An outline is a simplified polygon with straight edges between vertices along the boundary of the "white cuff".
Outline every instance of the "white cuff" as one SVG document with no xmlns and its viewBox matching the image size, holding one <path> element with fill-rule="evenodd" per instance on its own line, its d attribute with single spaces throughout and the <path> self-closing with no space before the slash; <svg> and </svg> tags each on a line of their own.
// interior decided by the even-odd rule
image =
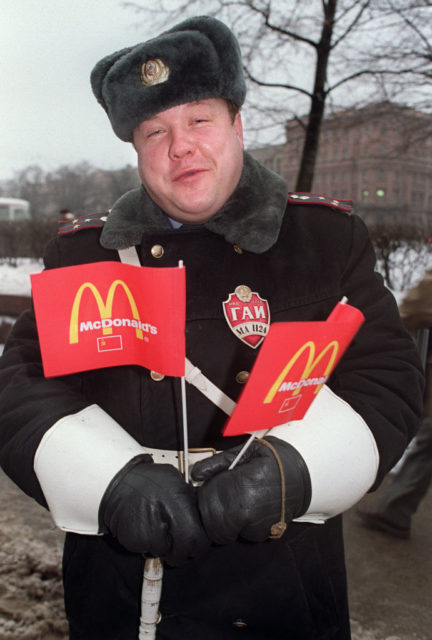
<svg viewBox="0 0 432 640">
<path fill-rule="evenodd" d="M 359 501 L 372 485 L 375 480 L 379 462 L 379 453 L 373 436 L 363 418 L 347 403 L 331 391 L 328 387 L 323 386 L 302 420 L 290 422 L 272 429 L 267 433 L 287 442 L 296 448 L 303 458 L 308 468 L 311 480 L 312 493 L 311 502 L 307 512 L 295 521 L 322 523 L 327 519 L 345 511 Z"/>
<path fill-rule="evenodd" d="M 98 514 L 100 502 L 108 485 L 117 472 L 134 457 L 146 452 L 125 430 L 97 405 L 92 405 L 75 414 L 66 416 L 53 425 L 43 436 L 35 455 L 34 468 L 55 523 L 61 530 L 94 535 L 99 533 Z"/>
</svg>

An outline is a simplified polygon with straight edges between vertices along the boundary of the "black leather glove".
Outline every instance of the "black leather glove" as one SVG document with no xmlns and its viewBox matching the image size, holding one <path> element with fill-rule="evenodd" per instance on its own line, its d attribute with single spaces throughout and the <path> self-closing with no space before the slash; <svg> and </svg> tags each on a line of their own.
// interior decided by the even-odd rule
<svg viewBox="0 0 432 640">
<path fill-rule="evenodd" d="M 227 470 L 242 447 L 233 448 L 195 464 L 192 470 L 193 479 L 204 483 L 198 490 L 198 500 L 200 513 L 207 533 L 213 542 L 224 545 L 233 542 L 239 537 L 256 542 L 265 541 L 272 533 L 272 526 L 284 519 L 287 524 L 294 518 L 304 514 L 309 505 L 311 496 L 310 476 L 304 460 L 294 447 L 276 437 L 270 436 L 261 441 L 255 440 L 233 470 Z M 281 518 L 283 492 L 285 516 Z M 283 481 L 277 459 L 281 462 Z M 274 452 L 267 446 L 263 442 L 274 447 Z"/>
<path fill-rule="evenodd" d="M 114 477 L 104 494 L 99 509 L 99 524 L 102 533 L 111 533 L 128 551 L 164 558 L 168 564 L 177 565 L 202 553 L 210 544 L 200 520 L 196 502 L 196 494 L 192 486 L 186 483 L 181 473 L 170 464 L 154 464 L 150 455 L 143 455 L 133 459 Z"/>
</svg>

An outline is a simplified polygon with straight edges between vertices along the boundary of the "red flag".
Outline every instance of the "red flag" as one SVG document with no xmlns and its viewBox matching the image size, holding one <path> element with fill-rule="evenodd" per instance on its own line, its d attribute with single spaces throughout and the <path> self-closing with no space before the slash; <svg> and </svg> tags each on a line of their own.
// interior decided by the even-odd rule
<svg viewBox="0 0 432 640">
<path fill-rule="evenodd" d="M 165 268 L 138 267 L 117 262 L 100 262 L 50 270 L 31 276 L 33 297 L 45 376 L 50 377 L 105 367 L 136 364 L 172 376 L 183 376 L 185 371 L 185 268 Z"/>
<path fill-rule="evenodd" d="M 224 429 L 224 436 L 238 435 L 266 429 L 294 420 L 299 420 L 303 417 L 316 395 L 335 368 L 347 347 L 364 321 L 364 316 L 359 310 L 344 303 L 339 303 L 326 321 L 272 323 L 245 387 L 235 408 Z"/>
</svg>

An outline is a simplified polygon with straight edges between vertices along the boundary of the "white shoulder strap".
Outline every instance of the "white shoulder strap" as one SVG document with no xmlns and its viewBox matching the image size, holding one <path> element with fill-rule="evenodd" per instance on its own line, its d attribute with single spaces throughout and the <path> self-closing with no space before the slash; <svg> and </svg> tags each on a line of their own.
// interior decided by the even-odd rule
<svg viewBox="0 0 432 640">
<path fill-rule="evenodd" d="M 212 402 L 228 415 L 231 415 L 236 405 L 236 403 L 206 377 L 199 368 L 196 367 L 186 358 L 186 370 L 185 377 L 186 381 L 194 386 Z"/>
<path fill-rule="evenodd" d="M 186 370 L 185 377 L 186 381 L 194 386 L 214 404 L 228 415 L 231 415 L 236 405 L 236 403 L 206 377 L 199 368 L 196 367 L 186 358 Z M 135 245 L 124 249 L 118 250 L 119 256 L 122 263 L 130 264 L 134 266 L 141 266 L 138 254 Z"/>
<path fill-rule="evenodd" d="M 118 251 L 121 262 L 135 266 L 141 266 L 138 254 L 135 246 L 132 246 L 125 249 L 119 249 Z"/>
</svg>

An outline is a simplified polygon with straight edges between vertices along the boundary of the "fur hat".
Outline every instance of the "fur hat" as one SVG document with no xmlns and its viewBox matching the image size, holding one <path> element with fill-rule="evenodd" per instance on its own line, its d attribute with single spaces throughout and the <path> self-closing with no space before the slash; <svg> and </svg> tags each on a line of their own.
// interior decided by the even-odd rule
<svg viewBox="0 0 432 640">
<path fill-rule="evenodd" d="M 132 141 L 133 131 L 142 121 L 153 116 L 159 112 L 180 104 L 208 98 L 225 98 L 241 106 L 245 98 L 246 88 L 243 74 L 240 49 L 237 40 L 228 27 L 218 20 L 207 16 L 201 16 L 186 20 L 171 29 L 148 41 L 116 52 L 98 62 L 91 73 L 91 85 L 97 99 L 107 113 L 114 131 L 119 138 L 128 142 Z"/>
</svg>

